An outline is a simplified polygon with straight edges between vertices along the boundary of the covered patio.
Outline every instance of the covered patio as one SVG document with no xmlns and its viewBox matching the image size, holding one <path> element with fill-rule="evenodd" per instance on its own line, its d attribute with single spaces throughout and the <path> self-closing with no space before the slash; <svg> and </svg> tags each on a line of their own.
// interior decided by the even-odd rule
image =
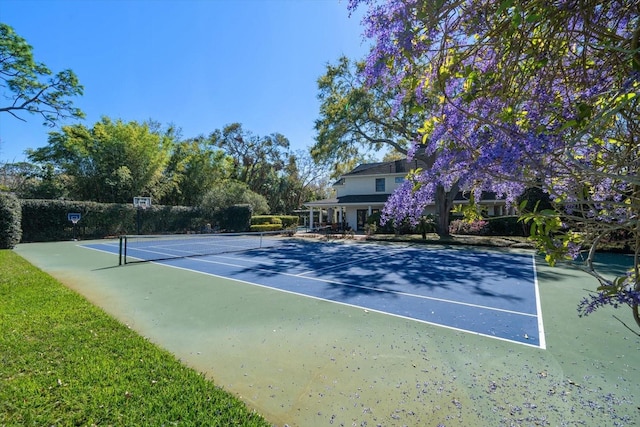
<svg viewBox="0 0 640 427">
<path fill-rule="evenodd" d="M 363 231 L 368 217 L 382 209 L 389 195 L 387 194 L 382 194 L 378 195 L 352 195 L 335 198 L 305 202 L 304 207 L 308 208 L 308 214 L 304 218 L 304 224 L 310 231 L 314 231 L 330 229 L 334 231 Z"/>
</svg>

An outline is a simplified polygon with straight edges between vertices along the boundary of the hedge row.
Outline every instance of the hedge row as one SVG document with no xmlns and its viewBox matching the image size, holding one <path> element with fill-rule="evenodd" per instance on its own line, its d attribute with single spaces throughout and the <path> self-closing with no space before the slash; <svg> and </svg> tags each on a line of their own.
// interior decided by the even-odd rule
<svg viewBox="0 0 640 427">
<path fill-rule="evenodd" d="M 281 224 L 259 224 L 255 225 L 251 225 L 250 227 L 250 231 L 255 232 L 261 232 L 276 231 L 283 230 L 283 228 Z"/>
<path fill-rule="evenodd" d="M 20 241 L 21 235 L 21 212 L 20 203 L 17 197 L 10 193 L 0 192 L 0 249 L 11 249 Z"/>
<path fill-rule="evenodd" d="M 279 215 L 256 215 L 251 218 L 251 226 L 261 225 L 274 224 L 280 225 L 281 229 L 291 228 L 297 226 L 299 222 L 299 216 Z"/>
<path fill-rule="evenodd" d="M 22 242 L 55 241 L 77 238 L 87 239 L 129 234 L 196 233 L 216 231 L 248 231 L 250 226 L 251 208 L 243 205 L 235 206 L 222 210 L 212 218 L 208 218 L 199 208 L 155 205 L 143 210 L 139 210 L 130 204 L 113 204 L 57 200 L 30 200 L 21 200 L 21 216 Z M 68 217 L 69 213 L 80 214 L 80 219 L 75 227 Z"/>
</svg>

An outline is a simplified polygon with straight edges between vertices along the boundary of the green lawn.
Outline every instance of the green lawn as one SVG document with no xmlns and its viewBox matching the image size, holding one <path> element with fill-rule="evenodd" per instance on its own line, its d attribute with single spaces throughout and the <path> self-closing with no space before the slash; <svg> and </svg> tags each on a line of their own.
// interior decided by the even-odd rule
<svg viewBox="0 0 640 427">
<path fill-rule="evenodd" d="M 0 250 L 0 426 L 126 425 L 181 426 L 197 425 L 218 426 L 270 426 L 261 416 L 252 412 L 239 400 L 191 369 L 184 366 L 171 354 L 158 348 L 11 251 Z"/>
</svg>

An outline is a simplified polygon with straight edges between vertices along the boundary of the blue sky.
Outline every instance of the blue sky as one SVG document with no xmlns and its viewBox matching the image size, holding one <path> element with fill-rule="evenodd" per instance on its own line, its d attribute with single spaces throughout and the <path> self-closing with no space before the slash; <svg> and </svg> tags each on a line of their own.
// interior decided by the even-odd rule
<svg viewBox="0 0 640 427">
<path fill-rule="evenodd" d="M 306 149 L 314 143 L 314 120 L 318 117 L 317 80 L 324 72 L 326 63 L 335 62 L 341 54 L 353 58 L 363 58 L 367 51 L 358 15 L 349 17 L 345 0 L 59 0 L 1 0 L 0 21 L 9 25 L 33 47 L 35 59 L 46 64 L 54 73 L 69 68 L 75 72 L 84 88 L 84 96 L 74 99 L 74 104 L 85 112 L 84 126 L 90 127 L 104 116 L 125 121 L 144 121 L 150 119 L 180 127 L 184 138 L 205 135 L 230 123 L 241 122 L 245 130 L 260 136 L 278 132 L 286 136 L 294 150 Z M 21 114 L 25 123 L 3 112 L 0 116 L 0 163 L 26 160 L 24 151 L 46 145 L 50 128 L 43 126 L 40 116 Z"/>
</svg>

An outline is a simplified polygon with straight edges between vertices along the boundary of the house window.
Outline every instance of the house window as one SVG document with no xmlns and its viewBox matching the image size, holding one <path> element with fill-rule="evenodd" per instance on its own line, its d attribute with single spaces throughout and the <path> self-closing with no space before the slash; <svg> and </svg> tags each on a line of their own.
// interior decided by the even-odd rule
<svg viewBox="0 0 640 427">
<path fill-rule="evenodd" d="M 385 190 L 385 179 L 383 178 L 376 178 L 375 184 L 376 186 L 376 192 L 384 192 Z"/>
<path fill-rule="evenodd" d="M 405 181 L 405 177 L 395 177 L 395 184 L 401 184 Z"/>
</svg>

